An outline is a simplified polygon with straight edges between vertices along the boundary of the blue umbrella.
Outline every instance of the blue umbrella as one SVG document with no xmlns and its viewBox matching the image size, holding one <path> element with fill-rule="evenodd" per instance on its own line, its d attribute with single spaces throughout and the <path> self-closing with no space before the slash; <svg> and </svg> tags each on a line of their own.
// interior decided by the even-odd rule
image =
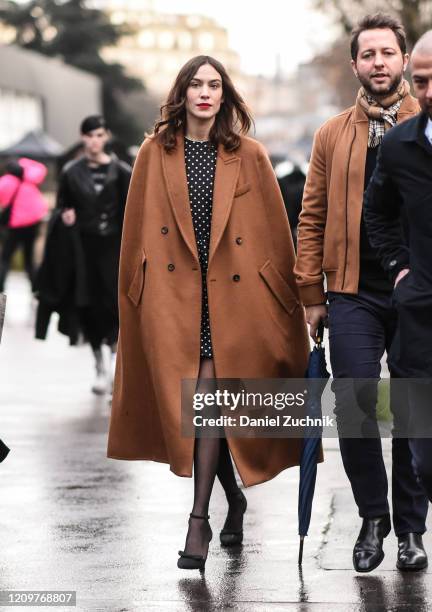
<svg viewBox="0 0 432 612">
<path fill-rule="evenodd" d="M 313 499 L 314 495 L 317 471 L 317 463 L 321 446 L 322 432 L 322 427 L 309 426 L 305 428 L 300 463 L 300 474 L 298 508 L 299 534 L 300 538 L 298 565 L 302 565 L 304 539 L 308 532 L 310 524 Z M 330 375 L 327 369 L 324 347 L 322 345 L 324 327 L 321 323 L 318 329 L 318 336 L 316 345 L 311 352 L 305 377 L 309 379 L 308 386 L 308 398 L 306 405 L 307 415 L 313 418 L 321 417 L 321 397 Z"/>
</svg>

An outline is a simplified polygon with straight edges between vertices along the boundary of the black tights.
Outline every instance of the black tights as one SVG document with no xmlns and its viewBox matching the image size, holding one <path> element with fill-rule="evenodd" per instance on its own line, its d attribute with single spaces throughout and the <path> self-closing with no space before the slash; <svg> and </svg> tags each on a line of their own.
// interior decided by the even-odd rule
<svg viewBox="0 0 432 612">
<path fill-rule="evenodd" d="M 239 491 L 227 442 L 225 438 L 217 438 L 197 437 L 195 441 L 194 456 L 194 497 L 192 513 L 201 516 L 206 516 L 208 512 L 210 499 L 216 475 L 223 488 L 230 506 L 229 518 L 233 529 L 237 527 L 236 523 L 242 518 L 242 511 L 236 511 L 236 495 Z M 192 553 L 202 554 L 206 546 L 205 538 L 206 534 L 205 526 L 202 521 L 195 520 L 190 523 L 185 550 Z M 200 366 L 199 379 L 196 392 L 203 393 L 211 393 L 215 391 L 215 374 L 213 360 L 209 359 L 203 359 Z"/>
<path fill-rule="evenodd" d="M 197 438 L 195 442 L 194 463 L 194 500 L 192 512 L 195 514 L 204 515 L 208 514 L 209 503 L 215 478 L 217 476 L 225 492 L 228 502 L 233 495 L 238 493 L 239 488 L 235 476 L 228 445 L 225 439 Z"/>
</svg>

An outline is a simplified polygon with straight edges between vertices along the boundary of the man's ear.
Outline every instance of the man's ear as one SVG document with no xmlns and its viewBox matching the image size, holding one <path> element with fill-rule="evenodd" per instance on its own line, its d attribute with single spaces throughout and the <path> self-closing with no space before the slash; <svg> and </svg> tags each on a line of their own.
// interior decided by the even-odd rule
<svg viewBox="0 0 432 612">
<path fill-rule="evenodd" d="M 357 72 L 356 62 L 353 60 L 351 60 L 351 66 L 353 71 L 356 78 L 358 78 L 358 70 Z"/>
</svg>

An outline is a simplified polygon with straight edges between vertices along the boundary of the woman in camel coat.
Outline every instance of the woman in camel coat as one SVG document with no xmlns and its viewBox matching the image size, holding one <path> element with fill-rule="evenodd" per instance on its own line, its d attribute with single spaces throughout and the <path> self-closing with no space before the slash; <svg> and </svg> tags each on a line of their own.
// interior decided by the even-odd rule
<svg viewBox="0 0 432 612">
<path fill-rule="evenodd" d="M 197 378 L 202 392 L 213 378 L 264 378 L 303 377 L 309 348 L 303 310 L 299 303 L 293 272 L 294 254 L 288 220 L 276 179 L 265 149 L 256 141 L 240 134 L 233 128 L 236 117 L 242 133 L 248 132 L 251 121 L 246 108 L 221 63 L 202 55 L 189 61 L 179 73 L 152 136 L 143 143 L 136 160 L 127 202 L 122 242 L 119 285 L 120 335 L 107 456 L 127 460 L 150 460 L 167 463 L 176 475 L 191 477 L 194 467 L 195 495 L 185 550 L 178 561 L 179 567 L 203 569 L 211 536 L 207 513 L 212 486 L 216 474 L 225 490 L 229 509 L 220 542 L 226 545 L 241 542 L 246 499 L 236 484 L 230 454 L 245 486 L 267 481 L 286 468 L 299 463 L 301 439 L 220 439 L 181 437 L 181 380 Z"/>
</svg>

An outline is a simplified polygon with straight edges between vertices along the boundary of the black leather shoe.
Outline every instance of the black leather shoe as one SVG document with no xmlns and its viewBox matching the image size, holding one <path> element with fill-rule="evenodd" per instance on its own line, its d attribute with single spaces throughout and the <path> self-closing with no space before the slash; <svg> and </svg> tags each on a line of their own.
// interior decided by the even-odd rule
<svg viewBox="0 0 432 612">
<path fill-rule="evenodd" d="M 361 572 L 369 572 L 378 567 L 384 558 L 383 545 L 384 538 L 389 534 L 391 527 L 389 514 L 385 516 L 373 519 L 363 519 L 363 523 L 353 551 L 353 564 L 356 571 Z"/>
<path fill-rule="evenodd" d="M 428 566 L 428 558 L 423 545 L 422 539 L 422 535 L 415 533 L 408 533 L 398 538 L 398 544 L 397 569 L 404 571 L 416 571 L 424 569 Z"/>
</svg>

